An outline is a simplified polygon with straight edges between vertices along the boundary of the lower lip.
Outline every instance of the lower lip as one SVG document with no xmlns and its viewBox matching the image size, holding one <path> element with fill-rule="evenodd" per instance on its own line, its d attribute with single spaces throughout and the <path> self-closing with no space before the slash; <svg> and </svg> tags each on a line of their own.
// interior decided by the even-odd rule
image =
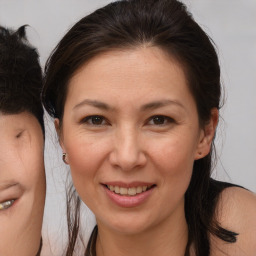
<svg viewBox="0 0 256 256">
<path fill-rule="evenodd" d="M 111 200 L 113 202 L 117 205 L 121 207 L 129 208 L 139 206 L 142 204 L 149 198 L 153 191 L 155 187 L 153 187 L 150 189 L 146 191 L 136 195 L 132 196 L 126 196 L 118 194 L 115 193 L 111 191 L 104 185 L 103 186 L 107 195 Z"/>
</svg>

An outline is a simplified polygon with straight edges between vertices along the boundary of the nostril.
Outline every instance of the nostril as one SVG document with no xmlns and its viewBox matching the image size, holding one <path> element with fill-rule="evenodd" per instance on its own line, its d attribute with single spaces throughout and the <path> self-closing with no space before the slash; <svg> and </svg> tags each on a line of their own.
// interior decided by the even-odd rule
<svg viewBox="0 0 256 256">
<path fill-rule="evenodd" d="M 121 127 L 123 128 L 118 129 L 116 136 L 113 140 L 113 146 L 112 151 L 110 154 L 110 161 L 113 166 L 118 167 L 124 170 L 130 170 L 138 166 L 144 165 L 146 161 L 146 157 L 141 149 L 141 145 L 140 141 L 138 137 L 139 135 L 136 127 L 136 131 L 133 126 L 126 124 Z"/>
<path fill-rule="evenodd" d="M 128 171 L 144 166 L 146 162 L 146 158 L 143 156 L 137 153 L 133 153 L 131 152 L 128 154 L 113 153 L 110 157 L 110 163 L 116 168 L 120 168 L 121 170 Z"/>
</svg>

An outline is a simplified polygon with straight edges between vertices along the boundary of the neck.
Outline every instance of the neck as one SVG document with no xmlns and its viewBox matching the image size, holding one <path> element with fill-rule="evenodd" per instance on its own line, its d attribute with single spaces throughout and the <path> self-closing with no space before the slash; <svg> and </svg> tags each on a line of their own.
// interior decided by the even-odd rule
<svg viewBox="0 0 256 256">
<path fill-rule="evenodd" d="M 188 230 L 184 214 L 176 218 L 171 218 L 160 223 L 155 226 L 148 229 L 140 233 L 127 234 L 123 232 L 119 232 L 112 230 L 98 222 L 98 234 L 96 244 L 96 248 L 97 256 L 110 256 L 108 255 L 117 256 L 151 256 L 155 255 L 168 256 L 166 255 L 184 256 L 187 242 L 188 238 Z"/>
</svg>

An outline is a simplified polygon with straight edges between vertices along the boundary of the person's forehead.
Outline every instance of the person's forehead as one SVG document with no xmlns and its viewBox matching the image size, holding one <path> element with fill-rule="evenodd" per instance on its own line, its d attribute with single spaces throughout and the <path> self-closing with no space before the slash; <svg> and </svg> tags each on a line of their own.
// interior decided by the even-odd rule
<svg viewBox="0 0 256 256">
<path fill-rule="evenodd" d="M 12 114 L 6 113 L 4 113 L 0 111 L 0 132 L 3 132 L 4 130 L 8 131 L 20 129 L 28 129 L 33 126 L 35 122 L 37 122 L 36 118 L 33 115 L 26 111 L 19 113 Z"/>
</svg>

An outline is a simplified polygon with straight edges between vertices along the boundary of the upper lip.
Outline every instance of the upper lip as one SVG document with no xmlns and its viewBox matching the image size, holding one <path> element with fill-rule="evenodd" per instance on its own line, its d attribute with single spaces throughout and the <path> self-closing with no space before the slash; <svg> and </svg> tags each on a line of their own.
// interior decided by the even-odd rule
<svg viewBox="0 0 256 256">
<path fill-rule="evenodd" d="M 155 185 L 154 183 L 146 182 L 142 182 L 138 181 L 130 182 L 114 181 L 109 181 L 111 182 L 105 182 L 101 184 L 111 186 L 116 186 L 126 188 L 138 187 L 143 186 L 149 186 L 147 187 Z"/>
</svg>

